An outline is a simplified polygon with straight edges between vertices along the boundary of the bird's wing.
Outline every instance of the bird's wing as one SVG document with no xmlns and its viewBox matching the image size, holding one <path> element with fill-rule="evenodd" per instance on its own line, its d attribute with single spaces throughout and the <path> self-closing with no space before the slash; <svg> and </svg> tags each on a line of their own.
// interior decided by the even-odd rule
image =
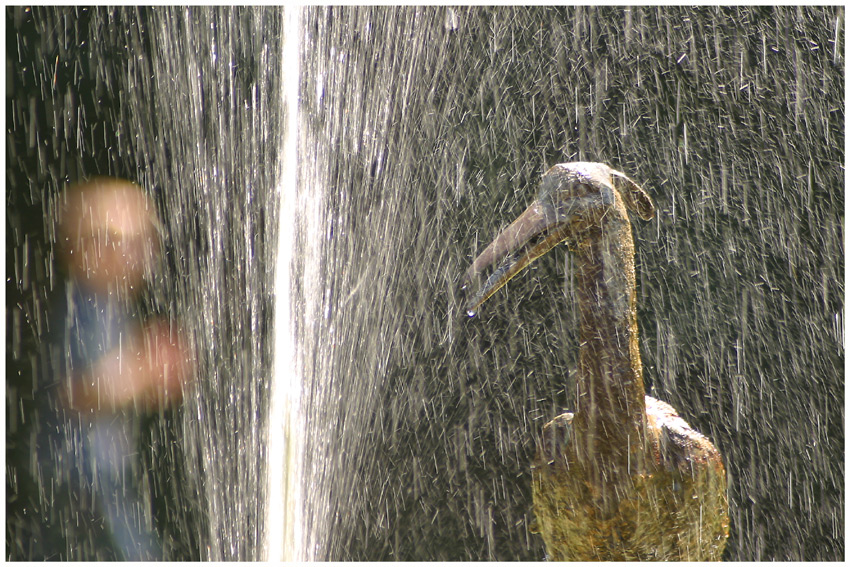
<svg viewBox="0 0 850 567">
<path fill-rule="evenodd" d="M 684 474 L 693 474 L 696 470 L 709 466 L 722 466 L 722 459 L 719 452 L 709 439 L 695 430 L 677 414 L 673 407 L 668 404 L 647 396 L 646 402 L 648 426 L 658 436 L 654 439 L 656 463 L 671 472 L 677 470 Z"/>
</svg>

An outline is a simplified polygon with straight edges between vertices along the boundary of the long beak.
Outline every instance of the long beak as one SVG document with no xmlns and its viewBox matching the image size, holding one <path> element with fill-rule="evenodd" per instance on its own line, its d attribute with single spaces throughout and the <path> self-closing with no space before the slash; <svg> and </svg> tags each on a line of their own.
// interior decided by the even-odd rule
<svg viewBox="0 0 850 567">
<path fill-rule="evenodd" d="M 466 306 L 467 313 L 472 317 L 480 305 L 536 259 L 545 254 L 569 235 L 568 217 L 551 205 L 538 199 L 527 208 L 516 220 L 497 236 L 475 260 L 465 274 L 462 288 L 466 289 L 477 280 L 481 272 L 498 260 L 506 257 L 503 262 L 470 299 Z"/>
</svg>

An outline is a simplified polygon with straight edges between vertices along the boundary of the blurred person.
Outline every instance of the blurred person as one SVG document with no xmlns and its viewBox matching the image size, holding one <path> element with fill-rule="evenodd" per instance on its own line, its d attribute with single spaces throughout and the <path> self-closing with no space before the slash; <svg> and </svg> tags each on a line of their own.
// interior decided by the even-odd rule
<svg viewBox="0 0 850 567">
<path fill-rule="evenodd" d="M 162 545 L 154 529 L 150 501 L 142 497 L 145 472 L 138 458 L 142 416 L 179 404 L 193 379 L 193 359 L 177 326 L 161 315 L 143 320 L 139 300 L 146 278 L 155 272 L 160 248 L 157 221 L 153 206 L 140 187 L 122 179 L 99 177 L 69 187 L 58 197 L 57 256 L 68 277 L 64 309 L 58 309 L 54 323 L 58 328 L 63 358 L 57 396 L 65 421 L 64 440 L 52 443 L 55 455 L 65 453 L 70 461 L 56 466 L 76 467 L 82 485 L 90 495 L 97 514 L 103 517 L 102 527 L 118 559 L 147 560 L 163 558 Z"/>
<path fill-rule="evenodd" d="M 113 411 L 130 406 L 150 410 L 182 400 L 184 382 L 189 374 L 187 352 L 176 329 L 163 317 L 142 325 L 137 322 L 134 303 L 144 283 L 144 275 L 153 271 L 159 250 L 156 219 L 152 204 L 138 186 L 119 179 L 99 177 L 69 188 L 61 199 L 58 233 L 59 255 L 69 274 L 70 319 L 66 323 L 79 340 L 72 345 L 65 401 L 70 408 L 93 414 Z"/>
</svg>

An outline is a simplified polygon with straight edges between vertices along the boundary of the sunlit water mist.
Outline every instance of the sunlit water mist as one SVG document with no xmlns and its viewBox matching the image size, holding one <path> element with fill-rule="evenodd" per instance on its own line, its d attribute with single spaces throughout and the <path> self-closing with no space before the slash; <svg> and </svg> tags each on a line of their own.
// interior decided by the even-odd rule
<svg viewBox="0 0 850 567">
<path fill-rule="evenodd" d="M 173 242 L 175 263 L 171 277 L 164 280 L 164 293 L 176 299 L 176 309 L 193 335 L 200 369 L 195 396 L 186 403 L 182 421 L 187 467 L 198 484 L 202 557 L 214 560 L 259 559 L 266 506 L 267 431 L 274 300 L 274 258 L 279 227 L 277 216 L 282 165 L 281 141 L 285 126 L 282 104 L 283 77 L 269 69 L 282 69 L 283 33 L 280 11 L 264 9 L 165 8 L 146 11 L 138 50 L 150 45 L 151 60 L 141 62 L 136 81 L 141 88 L 128 89 L 128 120 L 139 134 L 135 147 L 149 186 L 161 187 L 167 215 L 167 230 Z"/>
<path fill-rule="evenodd" d="M 23 50 L 14 57 L 31 71 L 19 74 L 16 91 L 27 117 L 18 131 L 21 141 L 16 192 L 24 183 L 50 196 L 66 183 L 85 176 L 110 174 L 135 180 L 152 194 L 160 212 L 164 252 L 162 269 L 150 279 L 149 300 L 182 327 L 197 356 L 198 380 L 181 407 L 147 417 L 139 424 L 142 445 L 137 475 L 126 482 L 138 483 L 145 500 L 129 519 L 157 533 L 162 549 L 159 559 L 259 559 L 266 504 L 266 424 L 272 344 L 274 254 L 276 250 L 283 123 L 280 73 L 282 32 L 280 10 L 248 8 L 24 8 L 13 14 Z M 85 560 L 121 558 L 104 543 L 94 487 L 86 487 L 93 511 L 81 506 L 76 487 L 66 479 L 75 456 L 56 449 L 53 468 L 44 465 L 32 473 L 38 486 L 53 487 L 54 496 L 43 498 L 41 489 L 20 498 L 20 518 L 44 517 L 37 529 L 15 539 L 19 556 Z M 56 382 L 47 344 L 35 342 L 33 353 L 45 348 L 27 391 L 38 392 Z M 39 287 L 41 294 L 61 293 L 61 274 L 46 251 L 41 264 L 54 274 Z M 55 213 L 40 201 L 36 208 L 45 211 L 48 236 Z M 39 428 L 44 410 L 34 410 L 27 421 Z"/>
<path fill-rule="evenodd" d="M 151 291 L 186 326 L 198 354 L 201 381 L 180 411 L 152 418 L 147 466 L 163 469 L 150 484 L 158 512 L 172 523 L 162 529 L 166 558 L 243 559 L 290 557 L 325 559 L 542 559 L 542 541 L 531 532 L 529 465 L 541 425 L 573 404 L 577 319 L 570 261 L 554 253 L 468 318 L 459 308 L 458 279 L 481 247 L 526 206 L 547 166 L 568 160 L 602 161 L 629 173 L 656 198 L 658 217 L 635 227 L 640 339 L 649 393 L 673 404 L 687 421 L 714 440 L 727 462 L 732 529 L 728 559 L 840 559 L 844 556 L 843 297 L 844 8 L 308 8 L 301 13 L 298 127 L 292 127 L 291 19 L 275 8 L 23 9 L 9 10 L 9 85 L 8 205 L 7 540 L 12 558 L 108 559 L 84 527 L 85 510 L 61 495 L 67 479 L 50 477 L 32 444 L 43 421 L 36 404 L 57 354 L 44 347 L 48 299 L 61 289 L 50 243 L 49 198 L 67 181 L 98 172 L 131 177 L 153 192 L 161 208 L 168 253 L 165 273 Z M 286 464 L 293 424 L 297 405 L 304 429 L 301 474 Z M 276 363 L 291 367 L 287 388 L 272 386 Z M 297 168 L 284 167 L 296 130 Z M 51 529 L 62 537 L 55 553 L 44 543 Z M 275 284 L 289 269 L 289 296 Z"/>
</svg>

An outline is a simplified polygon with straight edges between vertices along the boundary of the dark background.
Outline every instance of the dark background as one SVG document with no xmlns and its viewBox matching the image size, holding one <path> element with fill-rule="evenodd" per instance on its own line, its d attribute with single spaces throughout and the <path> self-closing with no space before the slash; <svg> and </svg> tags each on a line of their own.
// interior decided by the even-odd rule
<svg viewBox="0 0 850 567">
<path fill-rule="evenodd" d="M 319 199 L 321 239 L 302 226 L 294 273 L 319 273 L 320 291 L 294 283 L 303 348 L 308 349 L 305 535 L 317 558 L 408 560 L 543 559 L 542 540 L 527 531 L 531 513 L 530 467 L 535 437 L 545 422 L 572 406 L 577 334 L 569 261 L 556 250 L 490 300 L 472 320 L 460 310 L 459 276 L 493 236 L 528 205 L 546 168 L 563 161 L 602 161 L 636 179 L 657 201 L 657 219 L 634 222 L 641 344 L 648 392 L 678 409 L 683 418 L 714 441 L 724 456 L 729 477 L 731 531 L 727 560 L 839 560 L 844 558 L 844 12 L 842 8 L 474 8 L 311 8 L 305 12 L 301 78 L 301 193 Z M 267 321 L 270 253 L 261 244 L 274 238 L 273 178 L 276 138 L 279 36 L 272 10 L 194 11 L 180 41 L 170 25 L 182 21 L 180 12 L 85 10 L 7 10 L 7 530 L 10 558 L 29 559 L 25 534 L 43 524 L 44 499 L 30 476 L 31 385 L 39 374 L 42 316 L 54 287 L 44 221 L 51 192 L 85 173 L 114 173 L 158 186 L 175 250 L 186 250 L 186 287 L 162 285 L 161 293 L 183 306 L 213 376 L 173 428 L 182 453 L 164 473 L 184 467 L 200 488 L 180 509 L 200 511 L 172 520 L 203 543 L 239 544 L 200 557 L 252 557 L 258 541 L 256 521 L 237 521 L 263 497 L 241 471 L 261 471 L 257 423 L 263 406 L 268 329 L 251 321 Z M 151 127 L 134 137 L 115 125 L 129 119 Z M 237 372 L 230 350 L 248 353 L 248 371 Z M 197 407 L 222 416 L 220 424 L 201 423 Z M 208 332 L 210 303 L 224 330 Z M 211 174 L 215 167 L 238 179 L 230 186 Z M 109 57 L 90 59 L 91 36 Z M 193 91 L 195 65 L 206 71 Z M 218 49 L 209 49 L 209 23 Z"/>
</svg>

